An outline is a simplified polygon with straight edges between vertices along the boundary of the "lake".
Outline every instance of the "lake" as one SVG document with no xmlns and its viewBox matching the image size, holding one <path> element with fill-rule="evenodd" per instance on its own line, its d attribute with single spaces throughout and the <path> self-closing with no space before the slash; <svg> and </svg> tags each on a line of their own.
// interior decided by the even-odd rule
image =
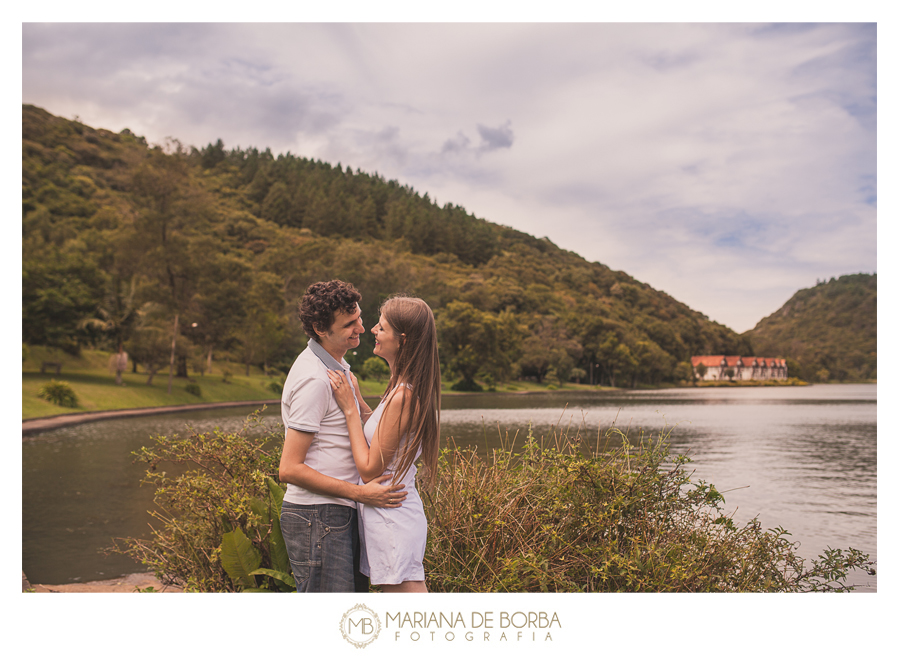
<svg viewBox="0 0 900 658">
<path fill-rule="evenodd" d="M 668 431 L 672 454 L 688 454 L 693 460 L 694 478 L 713 483 L 725 497 L 725 508 L 739 523 L 758 516 L 764 528 L 785 527 L 800 544 L 799 555 L 810 559 L 828 548 L 856 547 L 876 559 L 877 447 L 877 397 L 874 383 L 799 387 L 714 388 L 572 393 L 568 392 L 443 396 L 442 437 L 451 437 L 459 445 L 476 445 L 482 455 L 499 445 L 503 436 L 521 443 L 531 423 L 535 436 L 549 437 L 560 430 L 593 443 L 613 424 L 631 437 Z M 55 584 L 113 578 L 142 569 L 125 556 L 103 556 L 98 550 L 110 545 L 113 537 L 146 536 L 153 493 L 149 486 L 139 486 L 144 468 L 132 462 L 131 452 L 149 443 L 150 435 L 181 433 L 189 422 L 195 429 L 238 429 L 250 408 L 199 411 L 88 423 L 25 437 L 22 447 L 23 489 L 23 569 L 32 583 Z M 856 573 L 849 580 L 861 591 L 876 591 L 876 577 Z M 277 407 L 266 412 L 272 422 L 281 421 Z"/>
</svg>

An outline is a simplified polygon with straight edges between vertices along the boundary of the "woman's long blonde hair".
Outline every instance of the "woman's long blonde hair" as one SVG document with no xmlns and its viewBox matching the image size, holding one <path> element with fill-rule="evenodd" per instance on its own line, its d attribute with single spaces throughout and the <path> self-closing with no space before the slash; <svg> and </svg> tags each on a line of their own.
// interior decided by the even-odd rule
<svg viewBox="0 0 900 658">
<path fill-rule="evenodd" d="M 401 480 L 412 465 L 420 446 L 422 463 L 425 468 L 424 483 L 428 484 L 435 474 L 439 451 L 440 429 L 441 380 L 436 328 L 433 312 L 422 299 L 397 295 L 386 300 L 380 308 L 380 312 L 397 335 L 400 345 L 384 396 L 388 395 L 400 384 L 409 385 L 412 395 L 403 397 L 400 415 L 401 419 L 408 399 L 411 405 L 408 424 L 399 429 L 408 437 L 405 447 L 395 456 L 394 482 Z"/>
</svg>

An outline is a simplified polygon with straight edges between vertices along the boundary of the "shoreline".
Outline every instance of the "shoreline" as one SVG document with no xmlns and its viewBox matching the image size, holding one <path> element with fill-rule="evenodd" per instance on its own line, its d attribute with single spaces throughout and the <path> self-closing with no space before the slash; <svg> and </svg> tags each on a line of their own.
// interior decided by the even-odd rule
<svg viewBox="0 0 900 658">
<path fill-rule="evenodd" d="M 263 405 L 269 406 L 282 403 L 280 399 L 268 400 L 230 401 L 167 406 L 134 408 L 72 413 L 26 419 L 22 420 L 22 430 L 23 438 L 28 435 L 58 428 L 113 418 L 134 417 L 210 409 Z M 520 395 L 542 393 L 571 392 L 570 388 L 556 391 L 529 390 L 519 391 L 494 391 L 472 392 L 452 391 L 442 392 L 442 396 L 455 396 L 479 394 L 493 394 L 500 393 Z M 378 399 L 378 395 L 364 395 L 365 398 Z M 605 387 L 601 390 L 618 390 Z"/>
<path fill-rule="evenodd" d="M 22 578 L 22 593 L 146 593 L 148 589 L 155 593 L 183 593 L 182 588 L 174 586 L 165 586 L 150 572 L 128 574 L 107 580 L 78 583 L 70 583 L 57 585 L 51 584 L 31 584 L 23 571 Z"/>
<path fill-rule="evenodd" d="M 197 410 L 246 406 L 280 404 L 280 399 L 275 400 L 247 401 L 233 401 L 153 407 L 86 412 L 27 419 L 22 421 L 22 430 L 23 438 L 28 435 L 68 426 L 112 418 L 146 416 Z"/>
<path fill-rule="evenodd" d="M 22 433 L 23 437 L 58 428 L 113 418 L 134 417 L 210 409 L 262 405 L 270 405 L 280 404 L 280 399 L 231 401 L 135 408 L 73 413 L 25 419 L 22 422 Z M 671 388 L 752 388 L 764 386 L 785 386 L 810 385 L 806 382 L 785 384 L 762 384 L 746 382 L 709 382 L 694 386 L 657 386 L 652 390 Z M 477 392 L 459 391 L 442 391 L 442 396 L 485 395 L 502 394 L 520 395 L 573 392 L 579 389 L 558 389 L 552 390 L 486 391 Z M 651 390 L 649 389 L 623 389 L 606 386 L 584 389 L 593 392 L 606 392 L 624 390 Z M 364 395 L 368 398 L 377 398 L 378 396 Z M 868 381 L 852 383 L 877 383 Z"/>
</svg>

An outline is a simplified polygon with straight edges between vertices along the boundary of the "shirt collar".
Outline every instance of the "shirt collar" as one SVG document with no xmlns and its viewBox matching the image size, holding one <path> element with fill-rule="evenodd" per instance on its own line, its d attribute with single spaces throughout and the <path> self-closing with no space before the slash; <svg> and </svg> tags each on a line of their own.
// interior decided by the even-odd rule
<svg viewBox="0 0 900 658">
<path fill-rule="evenodd" d="M 327 352 L 323 346 L 313 339 L 309 339 L 308 346 L 312 351 L 326 366 L 330 370 L 339 370 L 343 371 L 351 369 L 349 365 L 343 358 L 339 363 L 333 356 Z"/>
</svg>

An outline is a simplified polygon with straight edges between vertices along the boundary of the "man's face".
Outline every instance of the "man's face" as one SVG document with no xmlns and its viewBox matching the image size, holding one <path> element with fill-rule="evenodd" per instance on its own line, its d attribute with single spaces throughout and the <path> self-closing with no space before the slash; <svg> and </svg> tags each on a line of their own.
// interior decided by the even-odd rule
<svg viewBox="0 0 900 658">
<path fill-rule="evenodd" d="M 327 332 L 317 332 L 322 346 L 331 353 L 343 355 L 348 350 L 359 346 L 360 336 L 363 332 L 364 328 L 361 317 L 361 310 L 357 303 L 355 312 L 350 314 L 340 311 L 335 313 L 334 321 Z"/>
</svg>

